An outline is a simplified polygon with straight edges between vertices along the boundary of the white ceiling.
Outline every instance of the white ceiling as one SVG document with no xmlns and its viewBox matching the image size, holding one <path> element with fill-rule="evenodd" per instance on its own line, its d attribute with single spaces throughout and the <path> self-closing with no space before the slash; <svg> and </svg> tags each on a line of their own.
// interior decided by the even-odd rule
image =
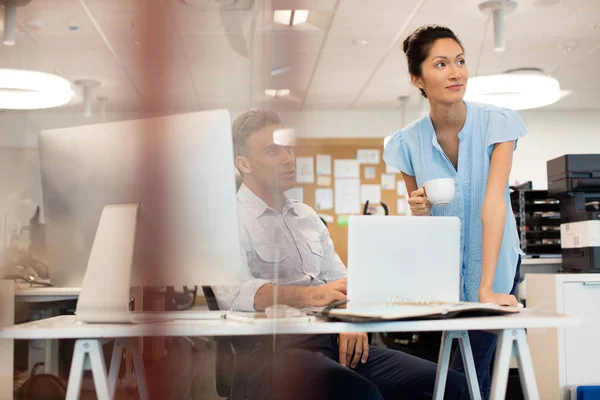
<svg viewBox="0 0 600 400">
<path fill-rule="evenodd" d="M 442 24 L 452 28 L 464 43 L 471 75 L 501 72 L 512 68 L 537 67 L 559 79 L 562 88 L 573 92 L 549 108 L 556 109 L 600 109 L 600 0 L 562 0 L 555 6 L 536 6 L 534 0 L 518 0 L 517 10 L 505 18 L 506 52 L 496 54 L 492 49 L 492 26 L 477 8 L 478 0 L 121 0 L 33 0 L 17 12 L 19 33 L 15 47 L 0 46 L 0 67 L 33 69 L 57 73 L 71 80 L 94 79 L 102 82 L 94 95 L 108 98 L 107 108 L 118 111 L 153 110 L 180 112 L 221 107 L 240 110 L 253 106 L 267 106 L 286 111 L 341 109 L 399 109 L 398 96 L 410 96 L 410 107 L 418 108 L 419 94 L 410 84 L 401 44 L 408 34 L 423 24 Z M 273 25 L 272 9 L 310 9 L 309 23 L 293 27 Z M 264 98 L 264 88 L 290 88 L 291 96 L 274 101 Z M 560 47 L 569 42 L 577 43 L 569 53 Z M 368 40 L 365 46 L 353 45 L 354 40 Z M 82 108 L 81 103 L 68 106 Z"/>
</svg>

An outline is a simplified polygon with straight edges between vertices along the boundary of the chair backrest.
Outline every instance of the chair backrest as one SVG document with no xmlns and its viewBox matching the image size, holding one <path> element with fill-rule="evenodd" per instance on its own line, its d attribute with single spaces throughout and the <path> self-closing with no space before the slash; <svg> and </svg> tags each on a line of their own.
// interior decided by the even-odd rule
<svg viewBox="0 0 600 400">
<path fill-rule="evenodd" d="M 215 295 L 211 287 L 209 286 L 202 286 L 203 293 L 208 307 L 210 311 L 219 311 L 219 308 L 217 300 Z"/>
</svg>

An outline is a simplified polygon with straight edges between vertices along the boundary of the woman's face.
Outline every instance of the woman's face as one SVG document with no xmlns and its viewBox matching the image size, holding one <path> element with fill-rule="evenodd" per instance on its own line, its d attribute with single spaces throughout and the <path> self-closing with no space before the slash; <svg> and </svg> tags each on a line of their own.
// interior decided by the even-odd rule
<svg viewBox="0 0 600 400">
<path fill-rule="evenodd" d="M 420 77 L 415 76 L 411 76 L 413 83 L 419 88 L 424 89 L 430 102 L 450 104 L 462 101 L 464 96 L 468 79 L 468 71 L 465 60 L 465 56 L 462 48 L 455 40 L 446 38 L 436 40 L 431 48 L 428 56 L 422 64 L 422 73 Z"/>
</svg>

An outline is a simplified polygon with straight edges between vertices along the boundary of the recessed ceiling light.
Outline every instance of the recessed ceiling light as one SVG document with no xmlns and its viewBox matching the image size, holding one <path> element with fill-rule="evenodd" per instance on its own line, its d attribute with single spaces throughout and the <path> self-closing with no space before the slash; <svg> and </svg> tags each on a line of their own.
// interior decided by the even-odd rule
<svg viewBox="0 0 600 400">
<path fill-rule="evenodd" d="M 288 89 L 266 89 L 264 94 L 270 97 L 276 98 L 288 96 L 290 94 L 290 90 Z"/>
<path fill-rule="evenodd" d="M 305 23 L 307 22 L 309 11 L 307 10 L 275 10 L 273 20 L 276 23 L 284 25 L 294 26 Z"/>
<path fill-rule="evenodd" d="M 0 69 L 0 109 L 26 110 L 29 109 L 43 109 L 61 106 L 68 103 L 74 95 L 69 81 L 59 76 L 47 73 L 37 71 L 10 69 Z"/>
<path fill-rule="evenodd" d="M 287 72 L 291 69 L 288 67 L 279 67 L 281 68 L 276 68 L 272 69 L 271 74 L 271 76 L 276 76 Z"/>
<path fill-rule="evenodd" d="M 534 0 L 533 3 L 534 6 L 545 7 L 554 6 L 560 4 L 560 0 Z"/>
<path fill-rule="evenodd" d="M 363 39 L 354 39 L 351 43 L 357 46 L 366 46 L 368 43 L 368 41 Z"/>
</svg>

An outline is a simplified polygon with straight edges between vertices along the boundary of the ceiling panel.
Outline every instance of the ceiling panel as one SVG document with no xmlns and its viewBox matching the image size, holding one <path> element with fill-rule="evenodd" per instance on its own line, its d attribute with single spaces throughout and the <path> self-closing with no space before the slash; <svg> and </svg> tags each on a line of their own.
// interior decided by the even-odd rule
<svg viewBox="0 0 600 400">
<path fill-rule="evenodd" d="M 153 7 L 159 7 L 163 8 L 165 5 L 165 0 L 80 0 L 96 12 L 101 9 L 117 13 L 124 12 L 144 12 Z"/>
<path fill-rule="evenodd" d="M 480 34 L 482 35 L 486 17 L 482 14 L 478 13 L 459 12 L 458 8 L 448 7 L 444 10 L 426 10 L 422 8 L 419 11 L 407 25 L 406 29 L 401 36 L 398 46 L 400 49 L 405 38 L 421 26 L 435 24 L 449 27 L 458 37 L 462 41 L 466 40 L 474 35 Z"/>
<path fill-rule="evenodd" d="M 273 31 L 270 38 L 271 50 L 274 53 L 290 51 L 319 51 L 326 33 L 318 30 L 301 31 L 290 29 L 288 30 L 281 30 Z"/>
<path fill-rule="evenodd" d="M 272 9 L 298 9 L 320 11 L 332 11 L 335 6 L 336 2 L 340 1 L 342 2 L 345 0 L 275 0 L 271 1 L 271 5 Z"/>
<path fill-rule="evenodd" d="M 90 50 L 82 50 L 74 52 L 63 49 L 59 51 L 44 51 L 41 56 L 43 62 L 59 70 L 74 70 L 73 66 L 76 65 L 81 74 L 83 75 L 87 74 L 89 70 L 97 70 L 98 65 L 114 65 L 114 59 L 110 52 L 106 49 Z"/>
<path fill-rule="evenodd" d="M 138 92 L 144 97 L 160 95 L 163 91 L 168 92 L 185 92 L 193 90 L 193 83 L 190 74 L 186 68 L 175 68 L 167 67 L 159 71 L 155 71 L 144 68 L 133 68 L 126 70 L 129 76 Z"/>
<path fill-rule="evenodd" d="M 247 11 L 202 12 L 191 10 L 178 10 L 174 12 L 175 24 L 179 32 L 187 35 L 192 34 L 215 33 L 235 33 L 246 32 L 250 29 L 251 19 L 251 13 Z"/>
<path fill-rule="evenodd" d="M 305 109 L 349 108 L 364 109 L 399 109 L 398 95 L 409 94 L 411 107 L 419 107 L 419 94 L 410 84 L 401 41 L 417 27 L 432 23 L 450 26 L 464 43 L 471 76 L 522 67 L 538 67 L 558 78 L 563 88 L 574 92 L 550 108 L 555 109 L 600 108 L 600 0 L 563 0 L 553 7 L 535 7 L 532 0 L 518 0 L 518 9 L 505 19 L 506 52 L 493 52 L 492 25 L 478 9 L 479 0 L 279 0 L 275 1 L 241 0 L 232 5 L 220 5 L 212 0 L 195 0 L 200 6 L 194 7 L 181 0 L 35 0 L 18 11 L 18 39 L 15 47 L 0 47 L 0 67 L 28 68 L 58 73 L 72 80 L 90 78 L 102 81 L 95 94 L 109 97 L 108 107 L 139 107 L 142 95 L 146 107 L 159 106 L 164 101 L 181 110 L 227 106 L 240 108 L 258 104 L 268 105 L 280 110 L 298 110 L 306 97 Z M 294 27 L 273 24 L 271 8 L 312 10 L 309 23 Z M 265 99 L 264 88 L 287 88 L 292 91 L 288 99 Z M 86 12 L 86 6 L 109 41 L 104 41 Z M 367 40 L 365 47 L 353 44 L 354 40 Z M 165 85 L 148 84 L 163 81 Z M 571 52 L 564 46 L 572 44 Z"/>
<path fill-rule="evenodd" d="M 361 51 L 350 52 L 346 51 L 331 51 L 322 53 L 306 101 L 308 104 L 317 103 L 337 104 L 336 108 L 350 106 L 354 97 L 362 85 L 368 78 L 373 68 L 373 64 L 372 60 L 379 60 L 385 53 L 381 51 L 372 51 L 361 49 Z"/>
<path fill-rule="evenodd" d="M 270 82 L 270 87 L 284 89 L 289 88 L 306 90 L 319 53 L 315 51 L 287 51 L 278 54 L 273 60 L 273 69 L 270 71 L 266 71 L 267 78 L 267 82 Z"/>
<path fill-rule="evenodd" d="M 376 108 L 374 104 L 387 104 L 392 107 L 398 106 L 398 102 L 397 97 L 412 94 L 414 89 L 411 85 L 407 70 L 406 60 L 404 54 L 398 49 L 389 55 L 362 94 L 353 108 Z"/>
<path fill-rule="evenodd" d="M 44 69 L 49 67 L 43 64 L 43 60 L 41 56 L 41 52 L 36 43 L 26 34 L 21 32 L 22 33 L 17 33 L 15 46 L 4 46 L 0 45 L 0 66 L 6 68 L 35 69 Z"/>
<path fill-rule="evenodd" d="M 351 7 L 343 0 L 332 21 L 331 30 L 332 33 L 340 33 L 359 34 L 363 33 L 396 34 L 404 22 L 411 12 L 411 8 L 403 8 L 399 10 L 390 10 L 383 7 L 372 7 L 372 3 L 364 2 L 362 7 Z M 401 4 L 401 2 L 396 3 Z"/>
<path fill-rule="evenodd" d="M 31 1 L 27 6 L 17 8 L 17 19 L 22 26 L 26 29 L 44 35 L 52 35 L 69 34 L 71 26 L 76 27 L 78 33 L 86 35 L 95 33 L 95 29 L 92 23 L 81 6 L 78 0 L 49 0 L 45 1 Z"/>
</svg>

